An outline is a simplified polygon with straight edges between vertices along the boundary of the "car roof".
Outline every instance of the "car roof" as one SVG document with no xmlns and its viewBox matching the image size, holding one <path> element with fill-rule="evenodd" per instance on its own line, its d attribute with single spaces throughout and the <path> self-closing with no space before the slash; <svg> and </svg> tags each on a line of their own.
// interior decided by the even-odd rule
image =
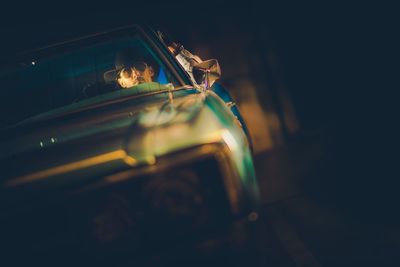
<svg viewBox="0 0 400 267">
<path fill-rule="evenodd" d="M 143 27 L 136 24 L 132 25 L 124 26 L 103 31 L 70 39 L 55 43 L 47 45 L 37 48 L 29 50 L 23 52 L 18 54 L 18 57 L 24 57 L 36 54 L 36 55 L 45 54 L 53 52 L 65 50 L 73 48 L 76 46 L 80 46 L 87 42 L 93 42 L 105 38 L 109 38 L 123 34 L 128 33 L 133 30 L 142 34 L 146 34 L 145 33 L 144 27 Z"/>
</svg>

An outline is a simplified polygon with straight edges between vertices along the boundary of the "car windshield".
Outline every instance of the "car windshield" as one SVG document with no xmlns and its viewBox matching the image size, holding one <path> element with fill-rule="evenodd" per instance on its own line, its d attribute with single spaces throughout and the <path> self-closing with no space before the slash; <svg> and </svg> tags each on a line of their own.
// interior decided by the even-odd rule
<svg viewBox="0 0 400 267">
<path fill-rule="evenodd" d="M 10 126 L 39 114 L 59 113 L 60 110 L 72 109 L 96 102 L 134 94 L 138 94 L 173 88 L 181 85 L 174 77 L 167 66 L 160 59 L 139 34 L 131 34 L 107 39 L 99 42 L 90 43 L 55 55 L 38 58 L 32 58 L 14 68 L 0 71 L 0 128 Z"/>
</svg>

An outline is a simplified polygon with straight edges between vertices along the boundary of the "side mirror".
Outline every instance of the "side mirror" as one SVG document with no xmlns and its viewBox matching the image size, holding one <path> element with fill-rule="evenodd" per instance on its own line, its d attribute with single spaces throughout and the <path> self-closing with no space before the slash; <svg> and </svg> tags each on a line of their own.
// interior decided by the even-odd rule
<svg viewBox="0 0 400 267">
<path fill-rule="evenodd" d="M 219 64 L 217 60 L 215 59 L 210 59 L 193 65 L 193 75 L 197 83 L 200 85 L 204 84 L 205 89 L 209 89 L 213 84 L 215 81 L 221 77 L 221 72 Z"/>
</svg>

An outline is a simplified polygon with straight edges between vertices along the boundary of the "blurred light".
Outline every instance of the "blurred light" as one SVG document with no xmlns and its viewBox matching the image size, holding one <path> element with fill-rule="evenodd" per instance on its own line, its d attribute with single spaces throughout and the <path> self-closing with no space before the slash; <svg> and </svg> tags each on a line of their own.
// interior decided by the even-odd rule
<svg viewBox="0 0 400 267">
<path fill-rule="evenodd" d="M 222 136 L 224 140 L 228 146 L 231 151 L 232 151 L 236 150 L 238 146 L 236 141 L 234 137 L 229 130 L 225 129 L 222 132 Z"/>
<path fill-rule="evenodd" d="M 8 186 L 18 186 L 18 185 L 51 177 L 65 173 L 106 163 L 118 160 L 121 160 L 129 166 L 133 166 L 137 164 L 137 160 L 129 155 L 123 150 L 117 150 L 111 152 L 73 162 L 58 166 L 47 169 L 34 173 L 29 174 L 24 176 L 17 177 L 5 183 Z M 40 142 L 41 147 L 43 147 L 43 142 Z"/>
<path fill-rule="evenodd" d="M 258 213 L 254 212 L 251 212 L 248 216 L 248 220 L 252 222 L 256 221 L 258 218 Z"/>
</svg>

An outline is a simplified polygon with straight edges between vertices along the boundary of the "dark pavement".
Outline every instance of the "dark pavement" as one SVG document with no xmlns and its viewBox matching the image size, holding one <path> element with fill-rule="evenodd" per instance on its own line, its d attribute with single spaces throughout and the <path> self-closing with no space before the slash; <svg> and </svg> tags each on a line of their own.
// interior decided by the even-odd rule
<svg viewBox="0 0 400 267">
<path fill-rule="evenodd" d="M 263 206 L 261 212 L 261 228 L 268 229 L 275 238 L 268 246 L 264 245 L 266 261 L 274 255 L 267 253 L 270 245 L 280 247 L 291 261 L 286 258 L 281 261 L 274 262 L 269 266 L 400 266 L 400 228 L 397 219 L 397 210 L 392 208 L 393 203 L 386 203 L 384 199 L 379 200 L 379 193 L 365 197 L 365 192 L 374 192 L 372 188 L 362 189 L 362 183 L 359 189 L 346 196 L 347 190 L 339 187 L 352 186 L 352 180 L 345 184 L 340 176 L 350 178 L 347 174 L 342 172 L 346 170 L 339 166 L 335 166 L 335 159 L 338 155 L 332 153 L 337 145 L 337 140 L 325 133 L 294 140 L 283 146 L 257 156 L 256 165 L 263 198 Z M 375 202 L 378 208 L 368 208 L 373 197 L 378 198 Z M 364 177 L 367 183 L 369 177 Z M 273 240 L 269 236 L 264 238 Z"/>
</svg>

